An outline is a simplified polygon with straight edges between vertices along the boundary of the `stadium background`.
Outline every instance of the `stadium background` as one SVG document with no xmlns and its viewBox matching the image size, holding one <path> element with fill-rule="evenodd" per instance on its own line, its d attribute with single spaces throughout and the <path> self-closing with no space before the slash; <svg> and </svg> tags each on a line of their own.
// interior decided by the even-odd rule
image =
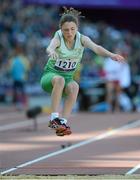
<svg viewBox="0 0 140 180">
<path fill-rule="evenodd" d="M 75 0 L 74 2 L 63 0 L 58 1 L 52 0 L 1 0 L 0 3 L 0 124 L 0 144 L 1 148 L 0 153 L 0 168 L 2 172 L 13 167 L 17 167 L 17 171 L 10 173 L 25 174 L 83 174 L 124 174 L 139 163 L 139 122 L 133 120 L 139 120 L 140 102 L 140 90 L 139 86 L 140 82 L 140 23 L 138 19 L 140 15 L 140 2 L 137 0 L 103 0 L 94 1 L 90 0 Z M 42 113 L 37 118 L 38 125 L 34 120 L 34 124 L 27 118 L 26 110 L 31 109 L 30 113 L 35 115 L 40 112 L 39 106 L 44 106 L 48 107 L 50 103 L 49 95 L 42 91 L 39 83 L 43 68 L 47 61 L 47 56 L 45 49 L 54 33 L 58 28 L 58 23 L 63 5 L 71 7 L 72 6 L 82 11 L 82 15 L 86 17 L 81 19 L 80 28 L 81 33 L 89 36 L 95 41 L 111 51 L 117 47 L 121 49 L 130 67 L 131 75 L 131 83 L 128 88 L 129 90 L 131 101 L 134 105 L 134 109 L 129 109 L 130 113 L 119 112 L 111 113 L 100 113 L 106 111 L 106 105 L 99 102 L 105 102 L 106 93 L 103 69 L 105 60 L 88 50 L 85 51 L 82 62 L 80 78 L 78 73 L 75 77 L 80 84 L 80 95 L 74 110 L 77 114 L 72 116 L 70 120 L 73 133 L 71 136 L 62 138 L 56 137 L 54 133 L 50 132 L 47 127 L 47 123 L 49 119 L 48 114 Z M 22 48 L 30 65 L 26 81 L 26 92 L 28 96 L 28 102 L 23 109 L 13 103 L 13 90 L 12 88 L 13 80 L 10 73 L 9 64 L 15 47 Z M 94 143 L 85 146 L 74 151 L 70 151 L 70 155 L 66 153 L 61 156 L 50 158 L 49 161 L 37 163 L 32 166 L 21 168 L 17 166 L 26 162 L 30 162 L 38 157 L 55 152 L 79 142 L 88 141 L 89 138 L 95 139 Z M 116 133 L 115 137 L 105 138 L 109 133 L 110 137 L 112 132 Z M 89 113 L 97 110 L 99 113 Z M 128 131 L 121 131 L 124 127 Z M 45 112 L 50 112 L 47 107 Z M 97 104 L 102 105 L 95 108 Z M 111 131 L 113 128 L 118 131 Z M 137 173 L 140 173 L 139 167 Z"/>
</svg>

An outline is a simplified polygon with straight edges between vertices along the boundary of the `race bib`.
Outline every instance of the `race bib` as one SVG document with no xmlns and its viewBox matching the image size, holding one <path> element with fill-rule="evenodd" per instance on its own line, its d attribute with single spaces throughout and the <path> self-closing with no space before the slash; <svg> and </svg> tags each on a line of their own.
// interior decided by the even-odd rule
<svg viewBox="0 0 140 180">
<path fill-rule="evenodd" d="M 78 61 L 71 59 L 57 59 L 55 65 L 55 69 L 65 71 L 71 71 L 75 69 L 77 65 Z"/>
</svg>

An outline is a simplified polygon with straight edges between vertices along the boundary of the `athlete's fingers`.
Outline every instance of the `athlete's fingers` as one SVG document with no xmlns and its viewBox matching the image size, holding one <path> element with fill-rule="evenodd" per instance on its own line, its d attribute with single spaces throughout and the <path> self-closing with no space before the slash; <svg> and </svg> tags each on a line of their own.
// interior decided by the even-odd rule
<svg viewBox="0 0 140 180">
<path fill-rule="evenodd" d="M 49 57 L 53 59 L 54 59 L 54 55 L 51 53 L 47 55 L 49 56 Z"/>
<path fill-rule="evenodd" d="M 56 52 L 53 54 L 53 58 L 56 59 L 58 58 L 58 54 Z"/>
<path fill-rule="evenodd" d="M 126 62 L 124 57 L 118 54 L 114 54 L 112 57 L 112 59 L 119 62 L 124 63 Z"/>
<path fill-rule="evenodd" d="M 52 52 L 48 54 L 49 57 L 53 59 L 57 59 L 58 58 L 58 54 L 56 52 Z"/>
</svg>

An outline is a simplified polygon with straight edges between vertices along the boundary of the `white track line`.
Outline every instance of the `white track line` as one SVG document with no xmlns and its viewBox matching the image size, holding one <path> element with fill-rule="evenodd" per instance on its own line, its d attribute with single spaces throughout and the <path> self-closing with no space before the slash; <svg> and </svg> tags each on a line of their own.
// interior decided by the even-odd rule
<svg viewBox="0 0 140 180">
<path fill-rule="evenodd" d="M 138 164 L 138 165 L 131 169 L 126 173 L 126 175 L 130 175 L 137 171 L 139 168 L 140 170 L 140 164 Z"/>
<path fill-rule="evenodd" d="M 136 120 L 138 121 L 134 121 L 124 125 L 120 127 L 106 132 L 96 136 L 83 141 L 81 141 L 81 142 L 71 146 L 64 149 L 59 150 L 48 154 L 35 159 L 24 163 L 17 166 L 1 172 L 1 175 L 3 175 L 14 171 L 20 168 L 22 168 L 33 164 L 49 158 L 66 152 L 74 149 L 88 144 L 94 142 L 101 140 L 116 134 L 122 131 L 127 130 L 131 128 L 132 128 L 136 127 L 140 125 L 140 120 Z"/>
<path fill-rule="evenodd" d="M 29 119 L 30 120 L 25 120 L 21 122 L 18 122 L 5 125 L 1 126 L 0 127 L 0 132 L 7 131 L 5 130 L 10 130 L 18 128 L 25 127 L 31 125 L 33 125 L 33 120 Z M 44 117 L 42 117 L 37 119 L 37 123 L 43 123 L 48 122 L 48 116 Z"/>
</svg>

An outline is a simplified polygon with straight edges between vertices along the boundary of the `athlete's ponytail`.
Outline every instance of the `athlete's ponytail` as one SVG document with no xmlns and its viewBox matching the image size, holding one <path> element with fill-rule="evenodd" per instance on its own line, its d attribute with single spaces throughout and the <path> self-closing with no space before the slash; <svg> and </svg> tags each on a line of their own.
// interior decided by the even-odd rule
<svg viewBox="0 0 140 180">
<path fill-rule="evenodd" d="M 84 16 L 81 16 L 81 12 L 80 12 L 77 10 L 71 7 L 68 9 L 66 7 L 62 7 L 64 8 L 64 12 L 61 14 L 61 18 L 59 24 L 60 29 L 64 23 L 67 22 L 74 22 L 78 27 L 79 23 L 79 18 Z"/>
</svg>

